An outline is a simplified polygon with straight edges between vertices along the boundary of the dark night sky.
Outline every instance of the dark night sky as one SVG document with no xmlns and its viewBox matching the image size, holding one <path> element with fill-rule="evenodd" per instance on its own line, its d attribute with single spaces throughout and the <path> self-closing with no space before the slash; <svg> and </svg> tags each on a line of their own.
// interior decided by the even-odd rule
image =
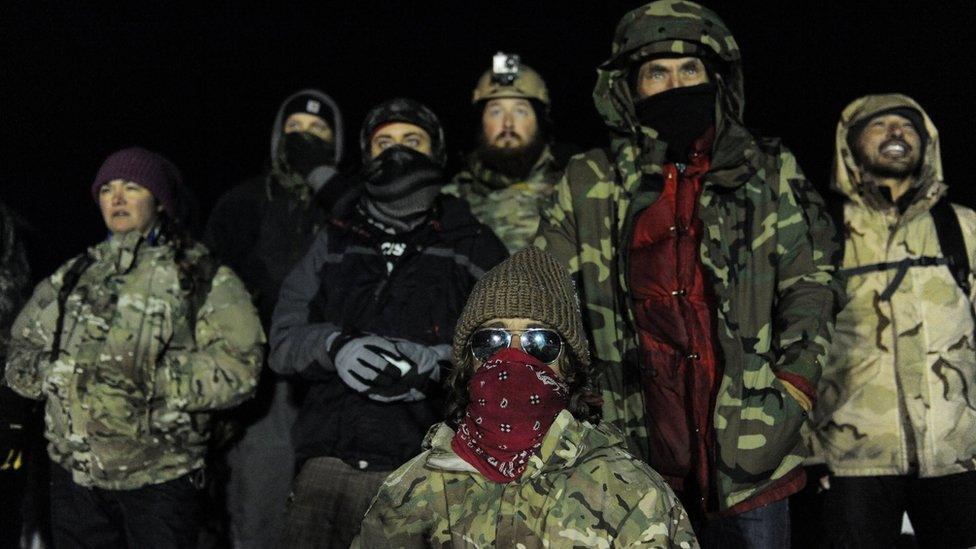
<svg viewBox="0 0 976 549">
<path fill-rule="evenodd" d="M 262 168 L 267 159 L 270 124 L 280 101 L 293 90 L 308 86 L 320 87 L 339 101 L 347 120 L 346 137 L 355 144 L 359 123 L 372 103 L 403 94 L 428 103 L 444 120 L 452 153 L 472 135 L 470 93 L 476 79 L 496 50 L 514 51 L 543 74 L 549 84 L 558 139 L 586 147 L 602 145 L 606 134 L 590 100 L 596 65 L 608 56 L 613 29 L 621 14 L 643 2 L 543 2 L 489 0 L 460 2 L 319 2 L 310 7 L 295 3 L 245 9 L 231 2 L 196 2 L 194 7 L 176 8 L 177 2 L 6 2 L 0 13 L 0 197 L 31 225 L 30 251 L 37 278 L 104 235 L 100 217 L 88 194 L 88 185 L 103 157 L 117 148 L 137 143 L 164 152 L 181 167 L 206 211 L 224 190 Z M 704 1 L 724 18 L 740 44 L 746 64 L 746 123 L 763 134 L 782 136 L 816 184 L 825 186 L 830 167 L 835 123 L 844 104 L 864 93 L 900 91 L 919 99 L 941 131 L 945 172 L 955 201 L 976 206 L 976 157 L 971 149 L 974 121 L 972 68 L 976 43 L 976 2 L 791 1 Z"/>
</svg>

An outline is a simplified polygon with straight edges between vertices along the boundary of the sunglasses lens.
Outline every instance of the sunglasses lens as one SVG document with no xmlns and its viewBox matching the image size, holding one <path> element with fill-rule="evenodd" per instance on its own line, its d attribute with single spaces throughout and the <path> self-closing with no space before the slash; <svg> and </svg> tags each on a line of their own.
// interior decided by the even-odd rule
<svg viewBox="0 0 976 549">
<path fill-rule="evenodd" d="M 485 330 L 479 330 L 473 333 L 470 340 L 472 355 L 478 360 L 483 361 L 500 350 L 508 347 L 511 340 L 510 334 L 503 330 L 497 330 L 487 329 Z"/>
<path fill-rule="evenodd" d="M 522 334 L 520 342 L 524 351 L 535 358 L 546 364 L 550 364 L 556 360 L 560 354 L 562 346 L 562 340 L 558 333 L 553 330 L 543 329 L 535 329 L 533 330 L 528 330 Z"/>
</svg>

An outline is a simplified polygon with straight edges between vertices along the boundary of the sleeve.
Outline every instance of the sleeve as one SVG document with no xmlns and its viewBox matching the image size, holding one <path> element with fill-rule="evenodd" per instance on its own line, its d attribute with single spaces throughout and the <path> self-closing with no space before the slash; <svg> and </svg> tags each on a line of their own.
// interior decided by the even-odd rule
<svg viewBox="0 0 976 549">
<path fill-rule="evenodd" d="M 156 375 L 156 394 L 164 397 L 168 406 L 184 411 L 193 412 L 230 408 L 251 397 L 254 392 L 263 361 L 265 339 L 259 318 L 248 293 L 240 279 L 228 267 L 220 267 L 215 274 L 207 298 L 197 312 L 193 348 L 184 349 L 173 346 L 165 350 L 162 358 L 164 366 Z"/>
<path fill-rule="evenodd" d="M 32 295 L 15 320 L 11 328 L 11 336 L 8 348 L 5 376 L 6 384 L 17 393 L 27 398 L 42 399 L 42 384 L 51 364 L 50 355 L 57 315 L 56 308 L 50 308 L 51 304 L 56 302 L 64 273 L 72 261 L 38 285 Z"/>
<path fill-rule="evenodd" d="M 616 540 L 615 547 L 638 548 L 659 548 L 692 549 L 700 547 L 685 510 L 673 495 L 663 493 L 659 490 L 649 490 L 641 499 L 620 528 L 620 535 Z"/>
<path fill-rule="evenodd" d="M 843 301 L 843 288 L 836 274 L 835 254 L 839 245 L 836 239 L 836 228 L 826 209 L 824 200 L 803 174 L 791 153 L 784 151 L 781 155 L 780 186 L 780 202 L 777 223 L 777 299 L 773 317 L 773 343 L 776 354 L 775 373 L 787 390 L 806 411 L 811 410 L 816 398 L 816 389 L 831 342 L 836 308 Z"/>
<path fill-rule="evenodd" d="M 352 544 L 352 548 L 363 548 L 386 547 L 425 549 L 429 547 L 427 530 L 429 526 L 422 514 L 431 512 L 433 502 L 427 500 L 432 497 L 430 477 L 413 473 L 423 471 L 422 464 L 427 456 L 426 452 L 413 459 L 389 476 L 380 488 L 364 518 L 359 535 Z"/>
<path fill-rule="evenodd" d="M 272 319 L 269 365 L 275 372 L 282 374 L 297 374 L 316 379 L 320 369 L 312 366 L 317 365 L 331 371 L 336 370 L 328 352 L 330 343 L 341 333 L 341 326 L 326 322 L 312 321 L 311 304 L 318 296 L 321 285 L 320 274 L 329 254 L 329 235 L 327 230 L 322 230 L 306 255 L 283 281 Z"/>
<path fill-rule="evenodd" d="M 579 242 L 572 193 L 569 183 L 569 178 L 573 165 L 571 164 L 556 186 L 554 197 L 542 211 L 539 229 L 534 242 L 536 246 L 551 253 L 562 263 L 566 266 L 575 279 L 580 269 L 579 252 Z"/>
</svg>

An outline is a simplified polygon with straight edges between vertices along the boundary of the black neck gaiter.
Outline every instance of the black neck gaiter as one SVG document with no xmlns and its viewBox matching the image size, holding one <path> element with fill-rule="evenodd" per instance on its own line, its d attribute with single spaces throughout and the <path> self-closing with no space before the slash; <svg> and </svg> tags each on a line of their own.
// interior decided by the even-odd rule
<svg viewBox="0 0 976 549">
<path fill-rule="evenodd" d="M 305 177 L 314 169 L 323 165 L 335 165 L 336 144 L 327 142 L 312 134 L 305 132 L 291 132 L 284 135 L 282 139 L 285 160 L 291 170 Z"/>
<path fill-rule="evenodd" d="M 635 112 L 641 125 L 652 128 L 658 132 L 660 139 L 668 144 L 667 159 L 672 162 L 687 162 L 689 149 L 693 143 L 715 124 L 715 112 L 716 86 L 710 82 L 693 86 L 675 88 L 641 99 L 634 104 Z"/>
<path fill-rule="evenodd" d="M 364 203 L 367 213 L 385 226 L 393 228 L 397 232 L 406 232 L 420 225 L 427 217 L 443 183 L 443 173 L 441 167 L 426 155 L 404 146 L 393 146 L 369 161 L 364 170 L 365 188 Z"/>
</svg>

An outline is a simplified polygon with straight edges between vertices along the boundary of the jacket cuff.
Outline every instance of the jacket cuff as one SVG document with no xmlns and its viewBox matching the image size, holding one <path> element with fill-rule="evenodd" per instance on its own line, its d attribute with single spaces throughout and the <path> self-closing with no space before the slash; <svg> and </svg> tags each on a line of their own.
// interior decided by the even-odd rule
<svg viewBox="0 0 976 549">
<path fill-rule="evenodd" d="M 816 401 L 816 393 L 812 386 L 801 376 L 787 372 L 777 372 L 776 375 L 786 390 L 799 404 L 808 414 L 812 409 Z"/>
</svg>

